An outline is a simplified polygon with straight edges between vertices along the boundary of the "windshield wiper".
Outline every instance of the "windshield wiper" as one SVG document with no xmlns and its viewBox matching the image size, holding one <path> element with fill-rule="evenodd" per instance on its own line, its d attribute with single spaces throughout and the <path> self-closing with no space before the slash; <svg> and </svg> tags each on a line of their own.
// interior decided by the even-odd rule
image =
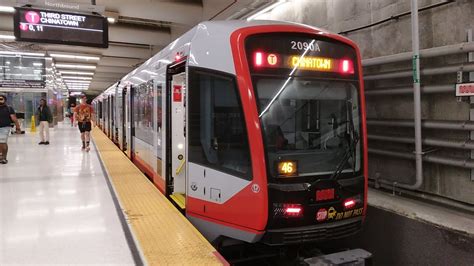
<svg viewBox="0 0 474 266">
<path fill-rule="evenodd" d="M 347 100 L 348 106 L 348 110 L 350 110 L 349 119 L 346 123 L 349 122 L 348 134 L 346 134 L 348 137 L 348 145 L 343 157 L 339 162 L 335 170 L 331 176 L 329 180 L 337 180 L 344 169 L 344 167 L 352 156 L 353 162 L 351 166 L 353 172 L 355 175 L 356 154 L 356 150 L 357 144 L 359 140 L 359 136 L 355 129 L 354 123 L 352 115 L 352 102 Z M 315 182 L 310 185 L 312 186 L 317 182 Z"/>
<path fill-rule="evenodd" d="M 355 129 L 354 123 L 352 115 L 352 101 L 348 99 L 347 104 L 347 108 L 350 112 L 348 116 L 349 120 L 349 129 L 349 133 L 348 148 L 345 153 L 343 158 L 338 165 L 335 171 L 331 176 L 330 179 L 332 179 L 337 180 L 337 179 L 340 175 L 341 174 L 344 167 L 351 157 L 353 158 L 353 162 L 351 166 L 353 172 L 355 175 L 356 153 L 356 147 L 359 140 L 359 137 Z"/>
<path fill-rule="evenodd" d="M 344 167 L 347 163 L 351 157 L 353 157 L 355 162 L 355 149 L 351 148 L 354 146 L 355 148 L 355 142 L 354 140 L 354 145 L 350 144 L 346 150 L 342 159 L 337 166 L 336 170 L 333 173 L 330 178 L 330 179 L 337 180 L 344 168 Z M 355 170 L 355 165 L 352 165 L 352 168 L 354 172 Z M 351 142 L 353 142 L 352 139 Z"/>
</svg>

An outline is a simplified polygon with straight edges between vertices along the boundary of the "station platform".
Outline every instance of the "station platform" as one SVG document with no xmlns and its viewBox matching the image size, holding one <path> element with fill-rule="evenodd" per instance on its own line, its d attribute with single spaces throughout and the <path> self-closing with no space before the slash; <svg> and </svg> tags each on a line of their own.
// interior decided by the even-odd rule
<svg viewBox="0 0 474 266">
<path fill-rule="evenodd" d="M 9 138 L 9 164 L 0 165 L 0 265 L 23 264 L 108 264 L 133 265 L 194 264 L 221 265 L 226 263 L 206 240 L 146 178 L 100 130 L 93 130 L 94 142 L 90 152 L 82 152 L 79 131 L 68 124 L 62 124 L 51 130 L 50 145 L 38 145 L 38 134 L 28 132 L 24 135 L 14 135 Z"/>
<path fill-rule="evenodd" d="M 8 164 L 0 166 L 0 265 L 19 264 L 116 264 L 134 265 L 135 262 L 109 189 L 98 157 L 93 149 L 88 153 L 82 151 L 79 132 L 76 128 L 61 124 L 50 131 L 50 145 L 38 145 L 39 139 L 38 134 L 28 132 L 24 135 L 14 135 L 9 138 Z"/>
</svg>

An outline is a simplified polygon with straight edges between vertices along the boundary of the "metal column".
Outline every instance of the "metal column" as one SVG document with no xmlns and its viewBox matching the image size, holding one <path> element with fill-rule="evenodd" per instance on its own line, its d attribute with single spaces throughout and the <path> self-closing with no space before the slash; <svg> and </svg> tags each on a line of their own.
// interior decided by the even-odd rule
<svg viewBox="0 0 474 266">
<path fill-rule="evenodd" d="M 474 96 L 470 96 L 470 121 L 474 121 Z M 473 33 L 471 28 L 467 32 L 467 41 L 472 43 L 473 39 Z M 468 62 L 474 62 L 474 53 L 470 52 L 469 54 L 468 52 Z M 469 81 L 472 82 L 474 81 L 474 72 L 470 72 L 469 75 Z M 474 140 L 474 131 L 470 131 L 470 140 Z M 474 169 L 471 169 L 471 181 L 474 181 Z M 474 149 L 473 151 L 472 149 L 470 158 L 474 160 Z"/>
<path fill-rule="evenodd" d="M 412 34 L 413 58 L 413 78 L 414 100 L 414 113 L 415 135 L 415 146 L 416 168 L 416 182 L 412 185 L 399 185 L 406 188 L 415 189 L 419 188 L 423 182 L 423 171 L 422 158 L 423 154 L 422 149 L 421 118 L 421 106 L 420 71 L 419 44 L 419 37 L 418 4 L 418 0 L 412 0 L 411 3 L 412 10 L 411 14 Z"/>
</svg>

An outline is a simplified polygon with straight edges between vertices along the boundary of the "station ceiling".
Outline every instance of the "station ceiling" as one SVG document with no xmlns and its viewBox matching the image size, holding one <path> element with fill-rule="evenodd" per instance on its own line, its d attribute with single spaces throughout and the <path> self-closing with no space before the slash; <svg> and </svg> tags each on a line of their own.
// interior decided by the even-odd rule
<svg viewBox="0 0 474 266">
<path fill-rule="evenodd" d="M 78 46 L 17 42 L 13 40 L 0 40 L 0 49 L 6 49 L 23 51 L 30 50 L 45 51 L 59 56 L 53 57 L 58 71 L 81 72 L 93 72 L 92 80 L 86 93 L 91 95 L 98 94 L 104 90 L 159 51 L 175 39 L 202 21 L 211 20 L 240 19 L 252 14 L 278 1 L 276 0 L 96 0 L 96 5 L 105 7 L 105 16 L 115 18 L 115 23 L 109 23 L 109 47 L 105 49 Z M 9 12 L 0 12 L 0 34 L 13 35 L 13 14 Z M 97 67 L 91 70 L 73 69 L 59 69 L 60 64 L 79 65 L 93 65 Z M 17 1 L 11 0 L 0 0 L 0 6 L 15 6 Z M 91 4 L 90 0 L 66 1 L 68 2 L 86 4 Z"/>
</svg>

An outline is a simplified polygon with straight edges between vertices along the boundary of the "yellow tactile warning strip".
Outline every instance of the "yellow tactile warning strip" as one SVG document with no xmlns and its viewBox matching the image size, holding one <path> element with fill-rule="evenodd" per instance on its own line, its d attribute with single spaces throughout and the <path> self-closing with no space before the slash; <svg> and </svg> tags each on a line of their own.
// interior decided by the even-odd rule
<svg viewBox="0 0 474 266">
<path fill-rule="evenodd" d="M 220 256 L 213 247 L 193 226 L 140 171 L 97 127 L 92 130 L 92 136 L 100 157 L 106 170 L 122 209 L 143 257 L 148 265 L 222 265 L 227 263 L 219 258 Z"/>
</svg>

